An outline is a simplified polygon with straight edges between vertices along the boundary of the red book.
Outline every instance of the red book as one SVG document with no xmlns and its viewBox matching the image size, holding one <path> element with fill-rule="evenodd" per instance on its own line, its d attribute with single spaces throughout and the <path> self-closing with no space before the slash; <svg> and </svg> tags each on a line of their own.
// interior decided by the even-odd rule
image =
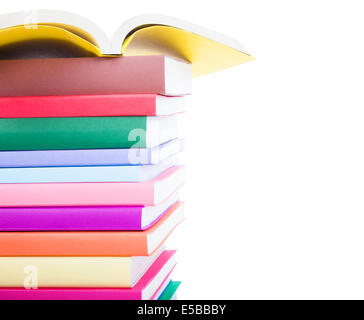
<svg viewBox="0 0 364 320">
<path fill-rule="evenodd" d="M 185 106 L 184 101 L 184 97 L 168 97 L 155 94 L 111 94 L 109 95 L 76 95 L 54 96 L 38 96 L 16 97 L 0 97 L 0 118 L 23 118 L 60 117 L 96 117 L 119 116 L 155 116 L 168 115 L 183 112 Z"/>
</svg>

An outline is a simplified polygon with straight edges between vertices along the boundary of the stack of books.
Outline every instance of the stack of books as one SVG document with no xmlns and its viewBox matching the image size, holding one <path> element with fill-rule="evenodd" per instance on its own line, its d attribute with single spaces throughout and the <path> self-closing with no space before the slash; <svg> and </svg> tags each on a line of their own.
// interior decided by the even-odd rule
<svg viewBox="0 0 364 320">
<path fill-rule="evenodd" d="M 0 115 L 0 299 L 174 299 L 179 282 L 171 281 L 171 274 L 176 264 L 175 251 L 165 249 L 165 239 L 183 219 L 183 203 L 179 201 L 179 190 L 184 182 L 184 167 L 178 164 L 177 157 L 182 148 L 178 130 L 178 114 L 185 111 L 184 96 L 191 93 L 192 77 L 211 72 L 252 59 L 249 55 L 232 44 L 231 39 L 222 38 L 204 29 L 169 18 L 157 16 L 145 16 L 130 20 L 120 28 L 112 43 L 102 38 L 102 32 L 85 19 L 71 14 L 52 11 L 37 11 L 37 22 L 23 25 L 24 12 L 0 17 Z M 210 49 L 216 49 L 217 55 L 208 53 Z"/>
</svg>

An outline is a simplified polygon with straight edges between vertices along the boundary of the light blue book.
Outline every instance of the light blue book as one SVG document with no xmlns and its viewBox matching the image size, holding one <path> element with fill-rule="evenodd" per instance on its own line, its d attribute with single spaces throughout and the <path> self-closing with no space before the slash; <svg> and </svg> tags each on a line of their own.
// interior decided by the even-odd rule
<svg viewBox="0 0 364 320">
<path fill-rule="evenodd" d="M 73 150 L 46 150 L 24 151 L 0 151 L 0 168 L 27 167 L 52 167 L 81 166 L 100 166 L 143 165 L 156 164 L 165 159 L 180 152 L 183 147 L 183 141 L 179 139 L 174 139 L 157 147 L 140 149 L 95 149 Z"/>
<path fill-rule="evenodd" d="M 151 180 L 165 170 L 177 164 L 177 155 L 168 158 L 154 165 L 136 165 L 114 166 L 94 166 L 72 167 L 47 167 L 25 168 L 0 168 L 0 183 L 56 183 L 79 182 L 141 182 Z"/>
</svg>

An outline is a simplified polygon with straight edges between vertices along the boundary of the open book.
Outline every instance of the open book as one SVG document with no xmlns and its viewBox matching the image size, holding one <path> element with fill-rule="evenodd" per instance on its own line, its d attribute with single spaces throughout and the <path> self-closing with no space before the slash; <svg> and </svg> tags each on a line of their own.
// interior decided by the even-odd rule
<svg viewBox="0 0 364 320">
<path fill-rule="evenodd" d="M 55 57 L 85 56 L 142 55 L 166 55 L 192 63 L 193 76 L 199 76 L 237 65 L 254 59 L 236 40 L 201 27 L 172 17 L 157 15 L 141 15 L 128 20 L 122 24 L 110 40 L 106 35 L 96 24 L 81 16 L 66 12 L 50 10 L 37 10 L 5 14 L 0 16 L 0 59 L 32 57 L 45 57 L 49 55 Z"/>
</svg>

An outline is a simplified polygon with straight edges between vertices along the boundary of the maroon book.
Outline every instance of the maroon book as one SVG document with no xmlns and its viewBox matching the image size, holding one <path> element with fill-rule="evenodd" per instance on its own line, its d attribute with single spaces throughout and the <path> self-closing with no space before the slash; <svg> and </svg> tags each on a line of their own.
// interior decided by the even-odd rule
<svg viewBox="0 0 364 320">
<path fill-rule="evenodd" d="M 165 56 L 155 55 L 157 56 L 133 56 L 111 57 L 104 58 L 96 57 L 66 58 L 24 59 L 0 60 L 0 96 L 34 96 L 116 94 L 158 94 L 174 96 L 186 95 L 191 93 L 192 72 L 191 65 Z"/>
</svg>

